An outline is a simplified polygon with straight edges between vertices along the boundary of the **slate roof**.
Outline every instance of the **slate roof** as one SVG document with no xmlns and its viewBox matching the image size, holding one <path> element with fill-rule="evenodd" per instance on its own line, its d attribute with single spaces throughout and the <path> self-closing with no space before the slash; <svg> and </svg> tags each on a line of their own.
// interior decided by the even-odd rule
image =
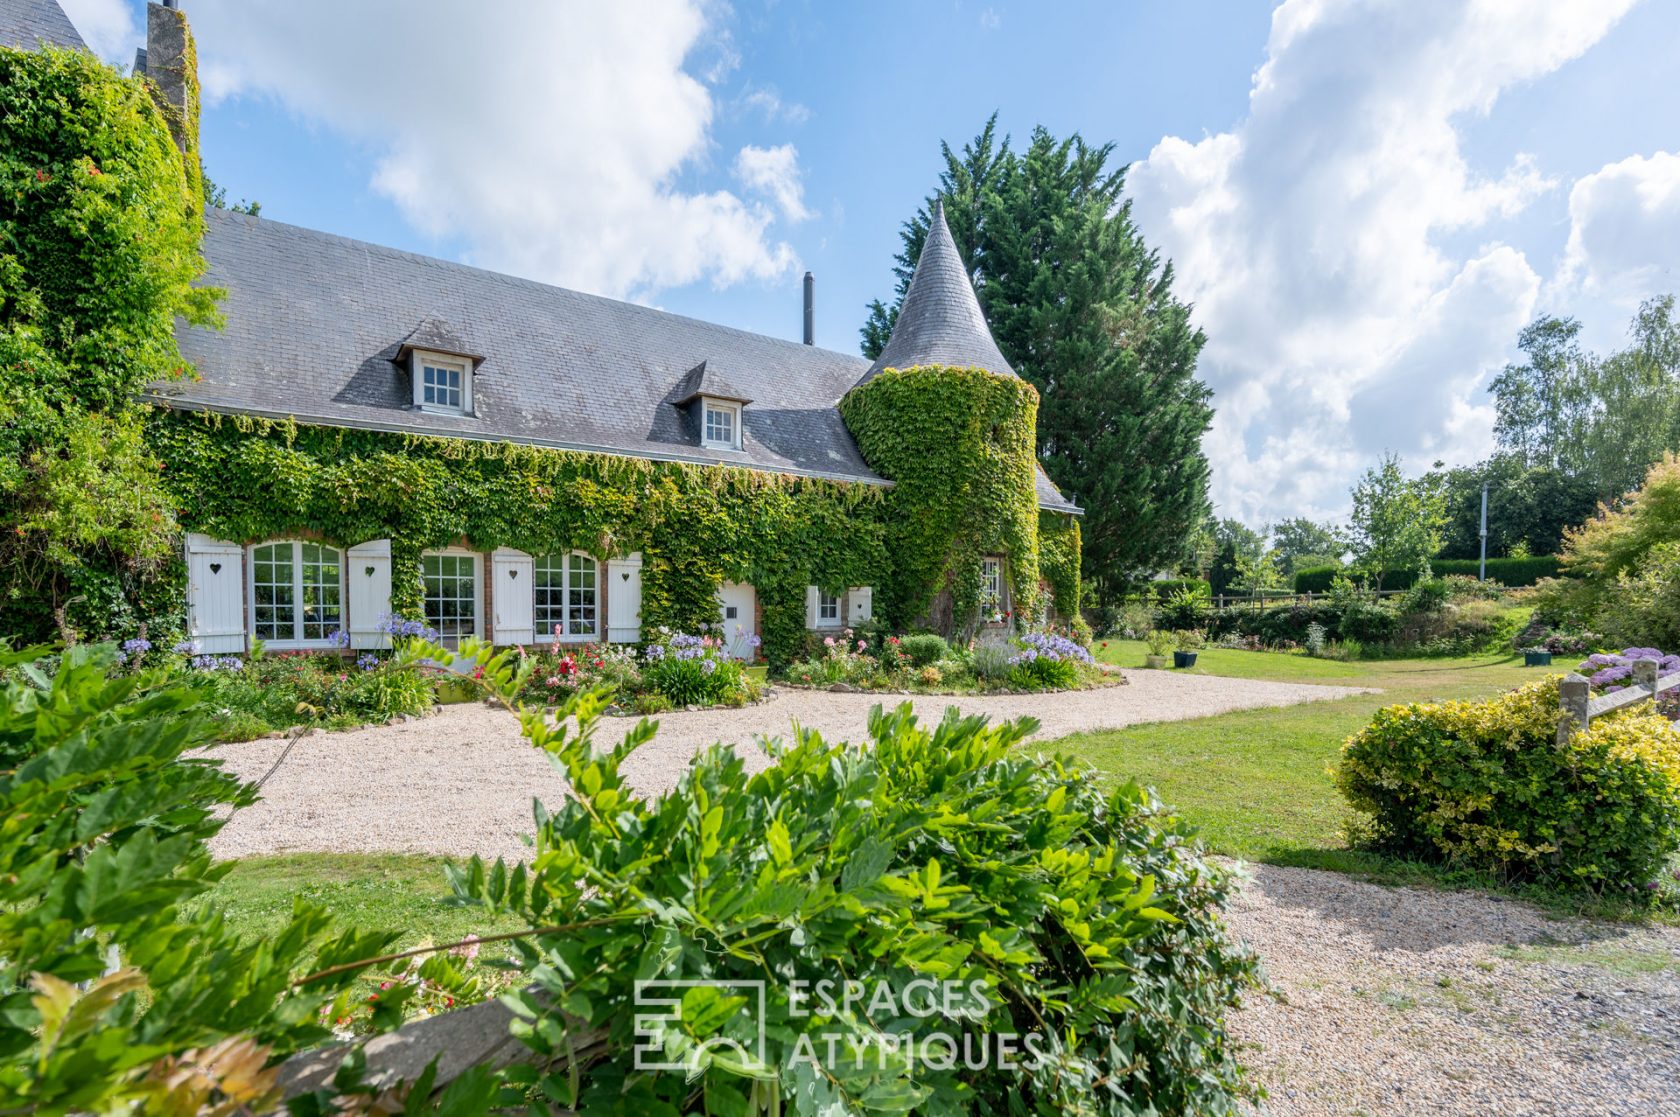
<svg viewBox="0 0 1680 1117">
<path fill-rule="evenodd" d="M 982 368 L 995 373 L 1017 375 L 994 341 L 971 282 L 944 217 L 942 203 L 936 201 L 927 236 L 888 343 L 864 375 L 865 381 L 885 368 L 905 369 L 923 365 L 939 365 Z"/>
<path fill-rule="evenodd" d="M 678 386 L 676 405 L 683 406 L 698 398 L 705 397 L 748 404 L 752 402 L 751 398 L 738 389 L 717 370 L 713 361 L 701 361 L 683 377 Z"/>
<path fill-rule="evenodd" d="M 87 49 L 86 44 L 56 0 L 0 0 L 0 46 L 32 51 L 44 44 L 70 49 Z"/>
<path fill-rule="evenodd" d="M 223 288 L 223 330 L 179 326 L 178 343 L 201 379 L 154 384 L 149 398 L 175 406 L 294 419 L 308 423 L 515 442 L 695 463 L 726 463 L 772 471 L 886 484 L 863 460 L 835 405 L 869 366 L 857 357 L 234 212 L 211 208 L 206 215 L 207 284 Z M 462 416 L 417 411 L 403 350 L 405 344 L 480 358 L 473 384 L 474 414 Z M 741 451 L 702 447 L 694 410 L 681 406 L 701 386 L 721 398 L 744 399 Z M 1040 472 L 1037 492 L 1044 507 L 1076 512 Z"/>
<path fill-rule="evenodd" d="M 202 379 L 154 385 L 152 397 L 181 406 L 294 418 L 304 422 L 522 442 L 669 460 L 728 463 L 776 471 L 884 483 L 865 463 L 834 406 L 867 365 L 860 358 L 220 209 L 207 211 L 206 283 L 224 288 L 222 331 L 181 326 L 179 345 Z M 429 318 L 461 339 L 460 348 L 484 357 L 475 374 L 470 417 L 414 411 L 409 372 L 395 362 L 401 346 Z M 739 392 L 754 402 L 743 411 L 743 450 L 703 449 L 691 415 L 677 405 L 682 380 L 700 362 L 719 362 Z"/>
</svg>

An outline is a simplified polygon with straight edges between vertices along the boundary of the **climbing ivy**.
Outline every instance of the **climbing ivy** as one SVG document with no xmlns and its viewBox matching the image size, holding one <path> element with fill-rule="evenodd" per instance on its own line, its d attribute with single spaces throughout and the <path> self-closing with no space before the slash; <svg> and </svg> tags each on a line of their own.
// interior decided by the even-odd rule
<svg viewBox="0 0 1680 1117">
<path fill-rule="evenodd" d="M 1055 609 L 1060 616 L 1071 619 L 1080 616 L 1081 593 L 1082 534 L 1077 518 L 1065 513 L 1041 512 L 1039 520 L 1039 563 L 1043 580 L 1050 588 Z"/>
<path fill-rule="evenodd" d="M 1035 616 L 1040 596 L 1039 515 L 1036 494 L 1035 429 L 1038 393 L 1024 380 L 979 369 L 932 366 L 904 370 L 886 369 L 842 398 L 840 411 L 868 463 L 896 485 L 887 498 L 886 539 L 895 574 L 880 596 L 883 617 L 894 626 L 909 626 L 928 616 L 941 590 L 950 593 L 952 626 L 959 633 L 973 630 L 979 605 L 981 559 L 988 554 L 1005 554 L 1016 615 Z"/>
<path fill-rule="evenodd" d="M 394 570 L 413 570 L 413 578 L 393 578 L 393 608 L 417 612 L 420 603 L 419 560 L 422 551 L 460 543 L 484 552 L 504 545 L 537 554 L 581 549 L 602 559 L 633 551 L 643 552 L 643 628 L 663 624 L 687 630 L 718 619 L 717 587 L 726 580 L 752 583 L 763 608 L 762 637 L 772 663 L 778 665 L 803 652 L 806 586 L 880 585 L 889 566 L 884 545 L 883 488 L 729 467 L 698 466 L 512 444 L 300 425 L 295 423 L 159 409 L 150 420 L 148 439 L 161 460 L 177 518 L 186 529 L 241 542 L 310 534 L 342 547 L 384 537 L 391 540 Z"/>
<path fill-rule="evenodd" d="M 141 387 L 185 372 L 173 333 L 177 318 L 205 326 L 216 321 L 214 289 L 194 287 L 205 268 L 198 248 L 204 227 L 196 155 L 184 161 L 162 113 L 144 86 L 80 51 L 25 52 L 0 47 L 0 631 L 27 640 L 123 629 L 134 620 L 129 604 L 149 574 L 167 561 L 175 534 L 134 400 Z"/>
</svg>

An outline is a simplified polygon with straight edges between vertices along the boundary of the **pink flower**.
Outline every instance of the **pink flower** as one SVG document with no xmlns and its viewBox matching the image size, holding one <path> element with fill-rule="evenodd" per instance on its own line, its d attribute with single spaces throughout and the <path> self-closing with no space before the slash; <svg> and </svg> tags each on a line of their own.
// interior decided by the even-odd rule
<svg viewBox="0 0 1680 1117">
<path fill-rule="evenodd" d="M 835 644 L 835 639 L 830 635 L 829 637 L 825 637 L 824 644 L 828 647 L 833 647 Z"/>
<path fill-rule="evenodd" d="M 866 650 L 868 644 L 863 640 L 859 640 L 857 643 L 857 648 L 860 653 Z"/>
</svg>

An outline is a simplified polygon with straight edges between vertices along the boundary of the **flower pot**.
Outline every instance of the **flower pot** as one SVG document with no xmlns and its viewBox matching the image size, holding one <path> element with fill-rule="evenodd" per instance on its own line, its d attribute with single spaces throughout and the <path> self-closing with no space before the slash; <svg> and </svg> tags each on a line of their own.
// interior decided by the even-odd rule
<svg viewBox="0 0 1680 1117">
<path fill-rule="evenodd" d="M 1198 653 L 1194 651 L 1174 651 L 1174 664 L 1175 668 L 1189 668 L 1195 665 Z"/>
<path fill-rule="evenodd" d="M 1552 662 L 1552 653 L 1548 651 L 1524 651 L 1525 667 L 1550 666 Z"/>
<path fill-rule="evenodd" d="M 1144 662 L 1144 666 L 1149 669 L 1160 669 L 1165 667 L 1166 663 L 1166 658 L 1162 655 L 1152 655 L 1146 655 Z"/>
</svg>

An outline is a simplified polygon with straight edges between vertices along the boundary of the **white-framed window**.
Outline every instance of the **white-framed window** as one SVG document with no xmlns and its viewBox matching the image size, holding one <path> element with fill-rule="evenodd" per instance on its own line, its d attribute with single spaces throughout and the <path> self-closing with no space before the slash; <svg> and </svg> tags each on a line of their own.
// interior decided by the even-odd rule
<svg viewBox="0 0 1680 1117">
<path fill-rule="evenodd" d="M 981 559 L 980 589 L 981 610 L 991 612 L 1001 612 L 1004 608 L 1004 587 L 1002 575 L 1003 563 L 1002 558 L 997 556 L 988 556 Z"/>
<path fill-rule="evenodd" d="M 462 637 L 476 636 L 479 631 L 479 607 L 480 595 L 479 556 L 473 552 L 453 550 L 423 553 L 421 560 L 424 611 L 426 623 L 438 632 L 444 645 L 454 647 Z"/>
<path fill-rule="evenodd" d="M 839 596 L 828 594 L 819 590 L 817 604 L 817 619 L 819 626 L 828 627 L 839 627 L 841 618 L 841 601 Z"/>
<path fill-rule="evenodd" d="M 331 646 L 332 639 L 344 626 L 344 568 L 340 550 L 320 543 L 300 541 L 278 541 L 251 546 L 249 554 L 250 633 L 267 644 L 278 647 Z"/>
<path fill-rule="evenodd" d="M 703 415 L 703 444 L 709 448 L 734 450 L 740 448 L 740 406 L 736 404 L 706 399 L 702 401 Z"/>
<path fill-rule="evenodd" d="M 534 561 L 534 622 L 539 637 L 583 638 L 594 639 L 599 636 L 599 565 L 593 557 L 583 552 L 538 556 Z"/>
<path fill-rule="evenodd" d="M 414 405 L 421 410 L 457 414 L 466 414 L 472 411 L 472 376 L 470 362 L 463 359 L 416 350 L 412 356 L 412 372 L 414 383 Z"/>
</svg>

